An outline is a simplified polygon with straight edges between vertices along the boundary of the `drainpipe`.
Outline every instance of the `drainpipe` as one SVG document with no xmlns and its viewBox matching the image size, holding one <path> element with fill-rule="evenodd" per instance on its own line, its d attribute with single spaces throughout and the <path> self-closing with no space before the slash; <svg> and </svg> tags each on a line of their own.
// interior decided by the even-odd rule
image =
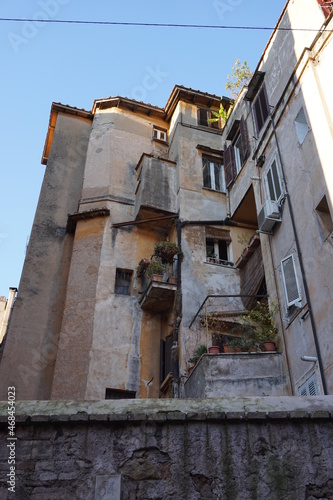
<svg viewBox="0 0 333 500">
<path fill-rule="evenodd" d="M 308 288 L 300 245 L 297 233 L 294 215 L 290 198 L 288 191 L 284 168 L 282 158 L 281 152 L 277 136 L 276 128 L 272 114 L 270 114 L 270 117 L 275 139 L 277 147 L 278 153 L 282 174 L 284 184 L 285 188 L 285 197 L 288 202 L 290 216 L 293 230 L 300 267 L 306 299 L 307 301 L 309 314 L 313 335 L 318 361 L 318 364 L 321 377 L 324 394 L 327 395 L 327 389 L 323 366 L 315 323 L 313 315 L 309 293 Z"/>
<path fill-rule="evenodd" d="M 178 256 L 177 263 L 177 290 L 175 299 L 174 314 L 173 341 L 171 356 L 172 365 L 173 385 L 173 398 L 179 398 L 180 394 L 179 387 L 179 383 L 180 379 L 179 374 L 180 373 L 179 366 L 179 329 L 181 321 L 182 313 L 182 306 L 181 283 L 181 258 L 182 257 Z M 177 236 L 177 246 L 181 251 L 181 223 L 179 217 L 175 221 Z"/>
</svg>

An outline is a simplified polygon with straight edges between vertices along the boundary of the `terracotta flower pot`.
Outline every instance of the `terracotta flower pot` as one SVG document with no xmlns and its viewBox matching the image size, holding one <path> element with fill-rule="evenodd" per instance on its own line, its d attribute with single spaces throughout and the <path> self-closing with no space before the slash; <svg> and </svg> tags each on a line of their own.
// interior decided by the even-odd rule
<svg viewBox="0 0 333 500">
<path fill-rule="evenodd" d="M 237 346 L 232 346 L 224 345 L 224 347 L 223 348 L 225 353 L 236 353 L 241 352 L 241 348 Z"/>
<path fill-rule="evenodd" d="M 264 350 L 267 351 L 276 351 L 276 346 L 275 342 L 271 341 L 264 341 Z"/>
<path fill-rule="evenodd" d="M 211 346 L 208 348 L 208 352 L 211 354 L 216 354 L 220 353 L 220 349 L 219 346 Z"/>
<path fill-rule="evenodd" d="M 152 280 L 155 281 L 162 281 L 163 279 L 163 275 L 159 274 L 153 274 L 152 276 Z"/>
</svg>

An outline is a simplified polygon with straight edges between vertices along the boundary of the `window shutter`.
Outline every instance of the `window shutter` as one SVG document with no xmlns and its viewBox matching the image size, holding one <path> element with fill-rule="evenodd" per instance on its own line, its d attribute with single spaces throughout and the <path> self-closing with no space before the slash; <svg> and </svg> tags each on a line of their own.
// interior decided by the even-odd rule
<svg viewBox="0 0 333 500">
<path fill-rule="evenodd" d="M 209 126 L 209 122 L 207 120 L 209 117 L 206 109 L 198 108 L 198 125 L 207 126 Z"/>
<path fill-rule="evenodd" d="M 332 5 L 332 1 L 328 0 L 317 0 L 319 5 L 321 8 L 326 18 L 329 16 L 332 11 L 333 7 Z"/>
<path fill-rule="evenodd" d="M 281 261 L 281 270 L 282 278 L 287 305 L 288 308 L 293 305 L 301 301 L 301 295 L 298 281 L 296 271 L 294 256 L 291 255 Z"/>
<path fill-rule="evenodd" d="M 299 386 L 298 395 L 301 396 L 314 396 L 319 395 L 319 393 L 316 375 L 314 374 L 308 379 L 306 381 L 300 388 Z"/>
<path fill-rule="evenodd" d="M 245 161 L 249 155 L 250 151 L 248 137 L 248 136 L 246 123 L 242 115 L 240 122 L 240 133 L 241 137 L 243 154 L 244 160 Z"/>
<path fill-rule="evenodd" d="M 234 149 L 232 145 L 231 145 L 225 149 L 224 154 L 224 160 L 225 176 L 226 188 L 227 188 L 231 185 L 234 180 L 236 176 L 236 166 Z"/>
</svg>

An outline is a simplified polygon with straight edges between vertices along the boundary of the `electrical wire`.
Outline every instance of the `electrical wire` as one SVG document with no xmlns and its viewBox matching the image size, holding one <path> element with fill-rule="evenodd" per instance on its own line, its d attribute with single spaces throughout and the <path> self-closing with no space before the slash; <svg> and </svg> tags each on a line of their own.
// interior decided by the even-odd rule
<svg viewBox="0 0 333 500">
<path fill-rule="evenodd" d="M 238 30 L 264 30 L 271 31 L 275 30 L 280 31 L 297 31 L 318 32 L 318 28 L 300 28 L 282 27 L 246 26 L 211 25 L 190 24 L 162 23 L 125 22 L 111 21 L 96 21 L 74 20 L 41 19 L 17 18 L 0 18 L 0 21 L 9 22 L 24 22 L 43 23 L 66 24 L 100 25 L 120 26 L 143 27 L 152 27 L 175 28 L 188 28 L 211 29 Z M 332 32 L 333 30 L 327 30 L 327 32 Z"/>
</svg>

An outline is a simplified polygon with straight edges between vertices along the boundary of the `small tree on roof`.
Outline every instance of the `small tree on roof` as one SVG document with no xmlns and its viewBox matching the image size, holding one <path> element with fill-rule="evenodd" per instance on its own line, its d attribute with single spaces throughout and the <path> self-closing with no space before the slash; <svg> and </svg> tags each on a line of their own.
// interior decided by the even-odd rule
<svg viewBox="0 0 333 500">
<path fill-rule="evenodd" d="M 236 100 L 238 94 L 241 89 L 243 85 L 247 85 L 252 77 L 252 73 L 245 59 L 244 63 L 240 63 L 240 61 L 237 57 L 235 60 L 235 64 L 231 67 L 232 71 L 231 75 L 227 74 L 227 82 L 225 88 L 230 91 L 231 97 Z"/>
</svg>

